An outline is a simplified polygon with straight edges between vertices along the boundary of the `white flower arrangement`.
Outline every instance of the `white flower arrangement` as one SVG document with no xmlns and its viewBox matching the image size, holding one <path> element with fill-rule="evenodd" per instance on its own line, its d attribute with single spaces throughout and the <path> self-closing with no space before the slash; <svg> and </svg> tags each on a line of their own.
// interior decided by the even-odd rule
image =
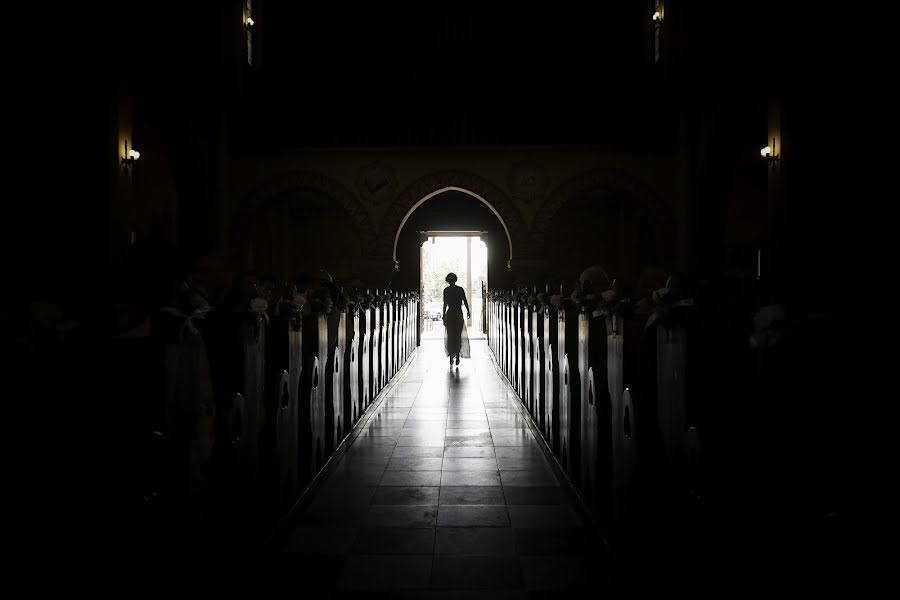
<svg viewBox="0 0 900 600">
<path fill-rule="evenodd" d="M 611 316 L 624 311 L 631 301 L 630 298 L 621 298 L 619 291 L 615 285 L 617 280 L 614 280 L 611 287 L 600 294 L 600 301 L 595 309 L 592 313 L 592 317 L 607 316 Z"/>
<path fill-rule="evenodd" d="M 751 348 L 758 349 L 763 349 L 774 346 L 778 342 L 779 332 L 781 325 L 785 320 L 785 310 L 782 304 L 763 306 L 753 317 L 754 330 L 749 339 L 749 344 Z"/>
<path fill-rule="evenodd" d="M 265 314 L 268 309 L 268 302 L 265 298 L 258 297 L 251 300 L 250 305 L 250 311 L 259 314 Z"/>
<path fill-rule="evenodd" d="M 651 294 L 652 310 L 644 328 L 648 328 L 653 324 L 657 322 L 665 326 L 671 324 L 674 314 L 676 314 L 672 309 L 693 306 L 695 302 L 693 298 L 678 298 L 679 294 L 673 294 L 669 285 L 672 277 L 669 277 L 664 287 L 654 290 Z"/>
</svg>

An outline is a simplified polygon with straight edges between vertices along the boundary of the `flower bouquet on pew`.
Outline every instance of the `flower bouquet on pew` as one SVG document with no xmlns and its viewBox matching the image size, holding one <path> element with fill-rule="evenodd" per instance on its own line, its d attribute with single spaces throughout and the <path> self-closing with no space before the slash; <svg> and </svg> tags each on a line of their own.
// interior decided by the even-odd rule
<svg viewBox="0 0 900 600">
<path fill-rule="evenodd" d="M 350 295 L 341 288 L 336 292 L 334 299 L 334 305 L 338 310 L 340 312 L 348 312 L 351 306 Z"/>
<path fill-rule="evenodd" d="M 254 286 L 255 293 L 249 304 L 249 310 L 253 315 L 257 315 L 263 318 L 269 324 L 269 317 L 268 312 L 271 301 L 273 287 L 264 284 L 256 283 Z"/>
<path fill-rule="evenodd" d="M 367 311 L 375 306 L 375 295 L 366 290 L 365 294 L 361 294 L 359 304 L 363 311 Z"/>
<path fill-rule="evenodd" d="M 539 292 L 536 294 L 535 301 L 537 308 L 539 314 L 547 314 L 549 310 L 552 303 L 551 301 L 553 297 L 547 290 L 543 292 Z"/>
<path fill-rule="evenodd" d="M 273 287 L 266 286 L 256 281 L 253 285 L 254 293 L 249 303 L 248 311 L 251 319 L 250 326 L 256 341 L 259 341 L 261 326 L 263 320 L 267 326 L 270 324 L 269 310 L 271 305 L 271 299 Z"/>
<path fill-rule="evenodd" d="M 373 308 L 379 309 L 383 307 L 386 301 L 385 295 L 380 293 L 377 289 L 376 292 L 373 296 L 373 300 L 372 304 Z"/>
<path fill-rule="evenodd" d="M 160 309 L 161 313 L 180 319 L 182 323 L 178 335 L 179 342 L 190 341 L 200 341 L 201 335 L 196 326 L 196 320 L 205 318 L 211 309 L 205 289 L 190 280 L 185 280 L 180 285 L 175 298 L 174 306 L 167 306 Z"/>
<path fill-rule="evenodd" d="M 642 299 L 640 302 L 642 310 L 649 312 L 649 316 L 645 325 L 645 329 L 650 327 L 653 323 L 669 328 L 677 324 L 681 318 L 685 308 L 694 306 L 694 299 L 687 296 L 679 287 L 670 287 L 672 277 L 668 277 L 665 287 L 654 289 L 649 298 Z"/>
<path fill-rule="evenodd" d="M 513 301 L 513 305 L 517 307 L 525 307 L 529 305 L 529 299 L 530 293 L 527 285 L 519 285 L 516 289 L 514 293 Z"/>
<path fill-rule="evenodd" d="M 577 281 L 572 292 L 565 303 L 567 307 L 572 308 L 579 312 L 593 313 L 597 305 L 598 299 L 598 295 L 594 290 L 590 280 L 583 283 Z"/>
<path fill-rule="evenodd" d="M 622 315 L 632 308 L 631 298 L 623 297 L 616 278 L 614 279 L 608 288 L 600 293 L 595 309 L 592 314 L 593 317 L 605 316 L 612 317 L 615 315 Z"/>
<path fill-rule="evenodd" d="M 285 307 L 289 318 L 290 327 L 295 331 L 301 328 L 304 309 L 308 309 L 308 302 L 306 294 L 299 292 L 296 285 L 292 284 L 289 288 L 289 295 L 290 299 L 286 303 Z"/>
<path fill-rule="evenodd" d="M 564 303 L 564 298 L 562 294 L 554 294 L 549 297 L 548 302 L 552 306 L 558 311 L 563 307 Z"/>
<path fill-rule="evenodd" d="M 749 341 L 750 347 L 755 349 L 762 350 L 773 346 L 777 344 L 785 322 L 785 312 L 784 305 L 780 304 L 774 304 L 761 307 L 753 316 L 753 331 L 750 336 Z"/>
<path fill-rule="evenodd" d="M 362 294 L 358 287 L 354 287 L 348 294 L 350 315 L 355 315 L 357 312 L 362 310 Z"/>
<path fill-rule="evenodd" d="M 331 289 L 327 286 L 323 285 L 312 290 L 311 295 L 308 294 L 308 299 L 312 313 L 317 316 L 326 316 L 330 314 L 334 307 L 334 300 Z"/>
</svg>

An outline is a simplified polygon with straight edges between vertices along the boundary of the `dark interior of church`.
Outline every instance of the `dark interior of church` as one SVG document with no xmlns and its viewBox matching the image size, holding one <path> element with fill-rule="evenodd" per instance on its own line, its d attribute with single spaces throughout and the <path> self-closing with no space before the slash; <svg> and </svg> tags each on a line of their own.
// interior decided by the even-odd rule
<svg viewBox="0 0 900 600">
<path fill-rule="evenodd" d="M 776 3 L 649 0 L 525 6 L 308 3 L 283 0 L 221 0 L 177 3 L 125 2 L 30 20 L 33 48 L 16 55 L 29 91 L 9 113 L 7 129 L 29 141 L 17 147 L 3 227 L 8 286 L 0 314 L 16 461 L 23 483 L 11 489 L 35 515 L 20 522 L 22 556 L 126 593 L 191 578 L 207 588 L 249 585 L 258 592 L 273 585 L 304 598 L 553 598 L 587 594 L 733 594 L 835 590 L 851 581 L 852 535 L 848 348 L 836 340 L 848 315 L 836 273 L 848 273 L 830 149 L 834 132 L 823 126 L 835 100 L 826 60 L 809 61 L 809 23 Z M 427 309 L 425 245 L 453 233 L 484 245 L 488 260 L 483 281 L 448 276 L 439 315 Z"/>
</svg>

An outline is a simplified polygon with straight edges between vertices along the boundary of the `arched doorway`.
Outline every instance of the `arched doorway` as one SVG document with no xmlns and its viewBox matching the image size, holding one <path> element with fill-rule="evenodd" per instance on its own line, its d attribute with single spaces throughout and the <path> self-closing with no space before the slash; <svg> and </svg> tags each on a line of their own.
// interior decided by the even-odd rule
<svg viewBox="0 0 900 600">
<path fill-rule="evenodd" d="M 399 225 L 395 236 L 393 258 L 397 261 L 397 247 L 401 232 L 409 219 L 417 209 L 431 199 L 449 192 L 457 192 L 468 195 L 479 201 L 492 212 L 502 227 L 509 245 L 509 256 L 508 260 L 512 258 L 512 240 L 507 226 L 499 212 L 486 200 L 478 194 L 463 188 L 452 186 L 448 186 L 430 193 L 426 195 L 410 208 Z M 463 202 L 456 210 L 466 210 Z M 466 215 L 461 214 L 457 217 L 466 218 Z"/>
<path fill-rule="evenodd" d="M 513 253 L 512 241 L 505 222 L 493 206 L 484 198 L 468 190 L 450 186 L 425 195 L 406 214 L 399 226 L 394 237 L 393 257 L 397 262 L 398 268 L 393 287 L 419 289 L 420 276 L 419 255 L 421 244 L 425 241 L 420 232 L 480 232 L 488 248 L 488 279 L 494 289 L 510 284 L 508 265 Z"/>
<path fill-rule="evenodd" d="M 431 239 L 442 236 L 472 237 L 475 242 L 484 241 L 487 256 L 486 279 L 492 288 L 507 287 L 511 282 L 508 266 L 513 251 L 511 239 L 505 222 L 492 205 L 484 197 L 462 188 L 449 186 L 426 194 L 407 211 L 395 234 L 393 257 L 399 267 L 392 285 L 397 289 L 413 289 L 422 290 L 423 280 L 422 245 Z M 472 289 L 470 300 L 473 311 L 480 305 L 482 289 Z M 424 297 L 420 314 L 425 315 Z M 460 285 L 468 284 L 468 280 L 460 280 Z M 472 302 L 477 297 L 479 304 Z M 464 244 L 462 252 L 466 252 Z"/>
</svg>

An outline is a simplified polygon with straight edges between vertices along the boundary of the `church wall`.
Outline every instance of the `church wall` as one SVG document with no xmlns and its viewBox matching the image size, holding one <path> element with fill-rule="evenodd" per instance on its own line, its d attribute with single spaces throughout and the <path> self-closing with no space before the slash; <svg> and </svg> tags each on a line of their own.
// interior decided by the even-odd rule
<svg viewBox="0 0 900 600">
<path fill-rule="evenodd" d="M 449 183 L 463 187 L 468 182 L 504 215 L 512 238 L 513 270 L 518 260 L 544 260 L 544 241 L 538 231 L 545 229 L 546 222 L 567 199 L 593 187 L 640 186 L 640 193 L 653 197 L 654 210 L 675 215 L 679 195 L 677 161 L 672 155 L 638 155 L 578 149 L 537 148 L 533 149 L 461 149 L 442 150 L 354 150 L 312 151 L 231 157 L 228 167 L 228 192 L 224 209 L 222 235 L 228 246 L 235 240 L 235 229 L 248 205 L 260 202 L 259 196 L 272 182 L 296 172 L 315 174 L 303 180 L 321 177 L 330 182 L 324 187 L 341 188 L 340 193 L 352 195 L 365 214 L 353 218 L 369 221 L 376 239 L 363 242 L 363 254 L 383 260 L 392 259 L 394 238 L 400 218 L 408 212 L 404 203 L 413 202 Z M 334 244 L 340 246 L 350 241 L 336 238 Z"/>
</svg>

